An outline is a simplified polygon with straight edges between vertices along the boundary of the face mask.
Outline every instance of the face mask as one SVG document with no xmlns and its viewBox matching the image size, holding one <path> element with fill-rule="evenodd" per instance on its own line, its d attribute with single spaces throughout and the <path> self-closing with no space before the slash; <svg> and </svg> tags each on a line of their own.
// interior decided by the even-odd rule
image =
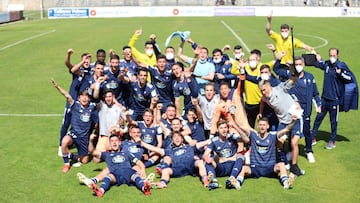
<svg viewBox="0 0 360 203">
<path fill-rule="evenodd" d="M 237 54 L 233 55 L 235 56 L 235 60 L 236 58 L 237 60 L 244 56 L 244 53 L 239 53 L 241 54 Z"/>
<path fill-rule="evenodd" d="M 334 57 L 330 57 L 329 59 L 332 64 L 333 64 L 338 60 Z"/>
<path fill-rule="evenodd" d="M 249 66 L 254 69 L 255 67 L 256 69 L 257 63 L 258 62 L 251 60 L 253 61 L 249 61 Z"/>
<path fill-rule="evenodd" d="M 202 65 L 203 64 L 206 62 L 206 59 L 202 60 L 204 59 L 199 59 L 199 61 Z"/>
<path fill-rule="evenodd" d="M 213 59 L 213 61 L 216 65 L 217 64 L 221 62 L 221 58 L 217 59 Z"/>
<path fill-rule="evenodd" d="M 295 67 L 297 72 L 300 73 L 303 71 L 303 66 L 298 65 L 298 66 Z"/>
<path fill-rule="evenodd" d="M 282 37 L 285 39 L 287 38 L 289 33 L 287 32 L 281 32 Z"/>
<path fill-rule="evenodd" d="M 262 80 L 269 80 L 270 78 L 268 74 L 266 73 L 262 73 L 260 76 Z"/>
<path fill-rule="evenodd" d="M 166 55 L 166 59 L 169 60 L 175 59 L 174 58 L 174 54 L 172 53 L 167 53 Z"/>
<path fill-rule="evenodd" d="M 153 50 L 149 49 L 147 51 L 146 49 L 146 53 L 148 56 L 152 56 L 153 54 Z"/>
</svg>

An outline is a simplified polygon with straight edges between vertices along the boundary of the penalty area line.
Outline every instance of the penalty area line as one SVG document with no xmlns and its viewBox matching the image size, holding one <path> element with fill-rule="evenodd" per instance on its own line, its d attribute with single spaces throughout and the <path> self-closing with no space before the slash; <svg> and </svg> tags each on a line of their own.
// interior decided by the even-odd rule
<svg viewBox="0 0 360 203">
<path fill-rule="evenodd" d="M 49 31 L 35 35 L 32 36 L 21 40 L 16 42 L 0 48 L 0 51 L 2 51 L 6 49 L 20 44 L 33 39 L 49 34 L 54 32 L 57 30 L 51 30 Z"/>
<path fill-rule="evenodd" d="M 64 115 L 61 114 L 4 114 L 0 113 L 0 117 L 59 117 Z"/>
</svg>

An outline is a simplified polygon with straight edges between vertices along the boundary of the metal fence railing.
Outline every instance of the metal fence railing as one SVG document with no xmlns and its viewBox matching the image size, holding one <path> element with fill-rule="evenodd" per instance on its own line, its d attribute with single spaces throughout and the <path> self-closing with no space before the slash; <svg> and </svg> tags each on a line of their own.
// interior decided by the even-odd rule
<svg viewBox="0 0 360 203">
<path fill-rule="evenodd" d="M 126 6 L 223 6 L 221 5 L 228 6 L 315 6 L 332 7 L 336 6 L 343 7 L 347 6 L 354 7 L 360 7 L 360 0 L 31 0 L 33 1 L 25 0 L 0 0 L 0 11 L 5 11 L 8 5 L 20 4 L 24 6 L 25 10 L 40 10 L 41 7 L 44 10 L 55 7 L 103 7 Z"/>
</svg>

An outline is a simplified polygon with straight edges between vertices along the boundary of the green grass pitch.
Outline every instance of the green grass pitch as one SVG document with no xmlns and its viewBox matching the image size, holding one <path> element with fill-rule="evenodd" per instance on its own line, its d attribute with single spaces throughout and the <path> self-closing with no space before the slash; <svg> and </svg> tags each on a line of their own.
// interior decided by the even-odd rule
<svg viewBox="0 0 360 203">
<path fill-rule="evenodd" d="M 360 143 L 358 127 L 360 114 L 357 110 L 346 113 L 340 113 L 337 140 L 337 148 L 329 151 L 323 149 L 329 137 L 330 128 L 328 116 L 324 121 L 320 129 L 318 144 L 314 148 L 316 164 L 309 164 L 304 153 L 304 140 L 300 140 L 300 149 L 299 166 L 306 170 L 306 175 L 296 178 L 293 190 L 284 191 L 278 180 L 269 178 L 247 179 L 240 191 L 221 189 L 209 191 L 203 188 L 198 178 L 190 177 L 172 179 L 167 189 L 161 190 L 153 190 L 151 197 L 146 197 L 133 187 L 124 186 L 111 188 L 100 201 L 86 186 L 81 186 L 76 177 L 77 171 L 93 177 L 104 167 L 104 163 L 96 165 L 92 163 L 76 168 L 72 168 L 68 174 L 61 173 L 62 159 L 57 156 L 59 128 L 63 117 L 32 117 L 0 116 L 0 153 L 1 167 L 0 202 L 161 202 L 281 202 L 360 202 Z M 191 36 L 197 43 L 207 46 L 211 52 L 213 48 L 221 48 L 226 44 L 235 45 L 241 43 L 224 25 L 228 25 L 245 43 L 250 49 L 257 48 L 263 51 L 263 62 L 272 59 L 271 51 L 266 50 L 265 44 L 272 43 L 265 31 L 265 17 L 205 17 L 189 18 L 135 18 L 36 20 L 0 26 L 0 85 L 2 89 L 0 95 L 0 114 L 61 114 L 66 100 L 51 86 L 50 79 L 54 77 L 63 88 L 68 89 L 71 80 L 64 63 L 67 48 L 72 48 L 76 51 L 72 58 L 73 63 L 78 62 L 83 51 L 94 54 L 98 48 L 113 49 L 120 53 L 122 46 L 126 45 L 136 29 L 142 27 L 144 33 L 137 43 L 138 50 L 143 50 L 143 44 L 151 33 L 155 33 L 163 51 L 166 37 L 174 31 L 191 31 Z M 359 64 L 360 26 L 358 18 L 300 18 L 290 17 L 286 18 L 274 17 L 272 24 L 275 31 L 285 22 L 294 26 L 294 35 L 315 48 L 326 59 L 329 47 L 338 47 L 340 51 L 340 59 L 346 62 L 360 80 Z M 319 91 L 322 91 L 322 71 L 307 66 L 306 70 L 312 72 L 317 80 Z M 170 44 L 177 48 L 180 40 L 174 38 Z M 188 55 L 192 54 L 188 44 L 184 50 Z M 225 177 L 219 180 L 224 185 Z M 296 56 L 304 52 L 297 50 Z M 147 172 L 152 172 L 154 168 L 149 168 Z"/>
</svg>

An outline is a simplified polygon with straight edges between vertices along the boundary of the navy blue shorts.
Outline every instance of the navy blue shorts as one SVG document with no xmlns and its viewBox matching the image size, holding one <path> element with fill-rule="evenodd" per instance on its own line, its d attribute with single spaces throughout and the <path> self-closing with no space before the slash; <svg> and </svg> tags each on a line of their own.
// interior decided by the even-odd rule
<svg viewBox="0 0 360 203">
<path fill-rule="evenodd" d="M 89 138 L 87 137 L 77 137 L 74 133 L 70 132 L 69 131 L 67 135 L 68 135 L 72 138 L 73 142 L 75 145 L 77 149 L 78 155 L 80 156 L 84 156 L 89 155 L 88 147 L 89 145 Z"/>
<path fill-rule="evenodd" d="M 216 174 L 218 177 L 229 176 L 231 173 L 233 167 L 235 163 L 235 161 L 226 161 L 228 162 L 218 163 L 217 164 L 217 165 L 215 169 Z"/>
<path fill-rule="evenodd" d="M 291 128 L 291 132 L 290 136 L 300 136 L 300 138 L 304 137 L 302 130 L 302 117 L 301 119 L 297 119 L 292 129 Z M 285 128 L 288 124 L 280 123 L 279 124 L 277 130 L 278 131 L 279 131 Z"/>
<path fill-rule="evenodd" d="M 274 166 L 263 167 L 255 166 L 250 166 L 251 170 L 251 176 L 256 178 L 263 177 L 277 177 L 277 173 L 274 172 Z"/>
<path fill-rule="evenodd" d="M 192 175 L 196 174 L 196 170 L 194 165 L 194 161 L 192 164 L 187 165 L 181 164 L 177 165 L 173 165 L 171 168 L 173 172 L 172 177 L 180 177 L 188 175 Z"/>
<path fill-rule="evenodd" d="M 116 179 L 115 185 L 119 186 L 123 184 L 131 185 L 131 176 L 137 172 L 133 169 L 131 168 L 127 168 L 125 169 L 121 169 L 113 171 L 110 171 L 110 173 L 114 175 Z"/>
</svg>

